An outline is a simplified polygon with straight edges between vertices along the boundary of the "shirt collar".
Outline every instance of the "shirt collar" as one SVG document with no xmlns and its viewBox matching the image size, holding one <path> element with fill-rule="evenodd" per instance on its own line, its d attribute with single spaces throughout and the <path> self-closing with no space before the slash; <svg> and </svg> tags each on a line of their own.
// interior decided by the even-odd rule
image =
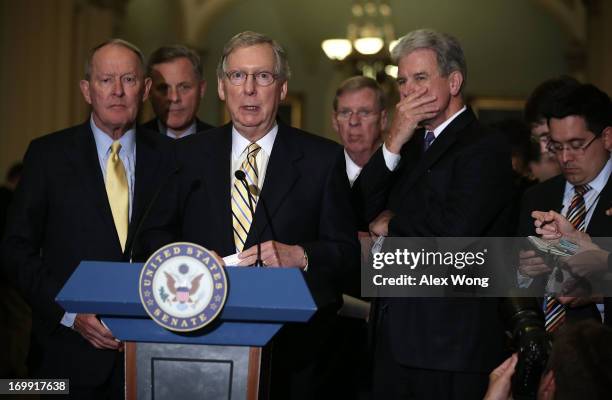
<svg viewBox="0 0 612 400">
<path fill-rule="evenodd" d="M 346 150 L 344 148 L 344 152 L 346 164 L 346 170 L 349 180 L 351 187 L 361 172 L 362 168 L 353 161 L 350 157 Z"/>
<path fill-rule="evenodd" d="M 598 175 L 592 181 L 588 183 L 592 190 L 598 193 L 601 193 L 605 186 L 612 173 L 612 162 L 609 158 L 608 160 Z M 574 191 L 574 185 L 566 181 L 565 193 L 566 195 L 571 194 L 573 197 Z"/>
<path fill-rule="evenodd" d="M 250 144 L 251 142 L 245 138 L 232 126 L 232 157 L 235 159 L 239 159 L 245 150 Z M 261 138 L 256 142 L 261 148 L 268 156 L 270 155 L 278 132 L 278 126 L 276 123 L 273 128 L 269 131 Z"/>
<path fill-rule="evenodd" d="M 93 119 L 93 115 L 90 118 L 90 124 L 94 137 L 98 154 L 101 155 L 106 155 L 114 141 L 110 136 L 97 127 Z M 123 154 L 133 154 L 135 147 L 135 128 L 133 127 L 123 134 L 119 140 L 121 144 L 121 152 L 126 152 Z"/>
<path fill-rule="evenodd" d="M 434 136 L 436 138 L 440 135 L 445 128 L 455 119 L 463 112 L 468 108 L 464 105 L 463 108 L 462 108 L 445 121 L 433 130 Z M 426 134 L 427 130 L 425 133 Z"/>
<path fill-rule="evenodd" d="M 181 138 L 197 133 L 197 127 L 195 118 L 192 123 L 182 134 L 178 135 L 175 131 L 168 127 L 158 118 L 157 120 L 159 131 L 163 134 L 173 139 Z"/>
</svg>

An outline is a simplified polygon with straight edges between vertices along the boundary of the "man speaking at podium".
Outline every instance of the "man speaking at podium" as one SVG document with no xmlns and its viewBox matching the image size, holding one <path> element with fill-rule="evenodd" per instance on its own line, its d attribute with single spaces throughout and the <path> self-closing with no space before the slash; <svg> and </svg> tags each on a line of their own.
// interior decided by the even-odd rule
<svg viewBox="0 0 612 400">
<path fill-rule="evenodd" d="M 237 263 L 246 266 L 256 264 L 260 242 L 260 258 L 264 267 L 298 267 L 304 271 L 304 276 L 319 310 L 309 323 L 301 326 L 288 326 L 274 340 L 272 356 L 272 398 L 323 398 L 334 375 L 327 362 L 330 345 L 331 329 L 341 299 L 340 282 L 349 274 L 357 272 L 359 254 L 342 149 L 337 143 L 285 125 L 276 119 L 279 103 L 286 97 L 289 68 L 285 50 L 273 40 L 256 32 L 243 32 L 233 37 L 226 45 L 217 69 L 219 98 L 224 101 L 231 117 L 231 123 L 201 135 L 194 135 L 177 143 L 177 157 L 182 163 L 176 190 L 163 193 L 157 210 L 152 215 L 151 224 L 162 223 L 157 228 L 143 230 L 143 244 L 151 250 L 167 242 L 179 240 L 197 243 L 225 257 L 238 253 Z"/>
<path fill-rule="evenodd" d="M 31 347 L 28 363 L 31 375 L 37 378 L 61 378 L 70 380 L 70 398 L 89 399 L 124 399 L 123 346 L 94 314 L 68 314 L 55 301 L 56 295 L 82 260 L 127 261 L 131 241 L 150 200 L 171 171 L 176 169 L 170 145 L 172 141 L 164 136 L 134 127 L 138 111 L 149 92 L 150 80 L 144 78 L 144 62 L 140 50 L 128 42 L 113 38 L 91 50 L 86 66 L 85 76 L 80 85 L 83 96 L 92 109 L 91 116 L 85 123 L 33 140 L 25 156 L 23 175 L 10 210 L 5 239 L 2 245 L 2 262 L 11 281 L 21 292 L 32 308 L 33 320 Z"/>
</svg>

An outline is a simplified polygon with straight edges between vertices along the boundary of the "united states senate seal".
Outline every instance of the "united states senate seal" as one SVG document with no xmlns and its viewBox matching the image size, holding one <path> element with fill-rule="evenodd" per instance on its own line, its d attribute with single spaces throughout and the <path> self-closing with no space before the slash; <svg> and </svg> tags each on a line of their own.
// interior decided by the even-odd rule
<svg viewBox="0 0 612 400">
<path fill-rule="evenodd" d="M 227 277 L 219 259 L 215 257 L 213 253 L 201 246 L 192 243 L 180 242 L 166 245 L 155 252 L 147 261 L 142 268 L 139 281 L 139 290 L 141 301 L 146 311 L 155 322 L 169 330 L 180 332 L 187 332 L 197 330 L 212 322 L 219 314 L 224 306 L 227 295 Z"/>
</svg>

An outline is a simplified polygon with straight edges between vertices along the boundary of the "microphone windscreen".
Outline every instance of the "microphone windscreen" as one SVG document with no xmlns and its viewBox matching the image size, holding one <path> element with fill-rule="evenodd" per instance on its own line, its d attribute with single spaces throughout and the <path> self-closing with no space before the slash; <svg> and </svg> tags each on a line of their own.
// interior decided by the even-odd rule
<svg viewBox="0 0 612 400">
<path fill-rule="evenodd" d="M 246 177 L 245 173 L 241 170 L 236 170 L 234 174 L 234 177 L 235 175 L 236 179 L 241 180 L 241 181 L 246 179 Z"/>
</svg>

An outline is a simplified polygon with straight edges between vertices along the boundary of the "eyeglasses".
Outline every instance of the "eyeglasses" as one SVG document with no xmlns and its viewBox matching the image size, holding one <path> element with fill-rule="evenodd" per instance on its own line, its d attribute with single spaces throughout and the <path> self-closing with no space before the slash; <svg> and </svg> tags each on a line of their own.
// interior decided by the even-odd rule
<svg viewBox="0 0 612 400">
<path fill-rule="evenodd" d="M 226 76 L 232 85 L 239 86 L 243 85 L 246 81 L 249 76 L 253 76 L 255 81 L 258 86 L 268 86 L 272 84 L 278 77 L 277 75 L 267 71 L 262 71 L 250 74 L 243 71 L 236 70 L 225 73 Z"/>
<path fill-rule="evenodd" d="M 564 150 L 572 154 L 579 155 L 583 155 L 588 147 L 597 139 L 600 137 L 595 135 L 590 141 L 585 144 L 582 140 L 579 139 L 570 141 L 567 145 L 559 142 L 555 142 L 550 139 L 547 147 L 548 151 L 556 155 L 561 154 Z"/>
<path fill-rule="evenodd" d="M 348 109 L 343 109 L 337 112 L 336 111 L 337 118 L 342 120 L 346 120 L 350 119 L 353 115 L 357 115 L 361 119 L 367 119 L 373 117 L 379 113 L 376 111 L 365 109 L 361 109 L 356 111 Z"/>
</svg>

